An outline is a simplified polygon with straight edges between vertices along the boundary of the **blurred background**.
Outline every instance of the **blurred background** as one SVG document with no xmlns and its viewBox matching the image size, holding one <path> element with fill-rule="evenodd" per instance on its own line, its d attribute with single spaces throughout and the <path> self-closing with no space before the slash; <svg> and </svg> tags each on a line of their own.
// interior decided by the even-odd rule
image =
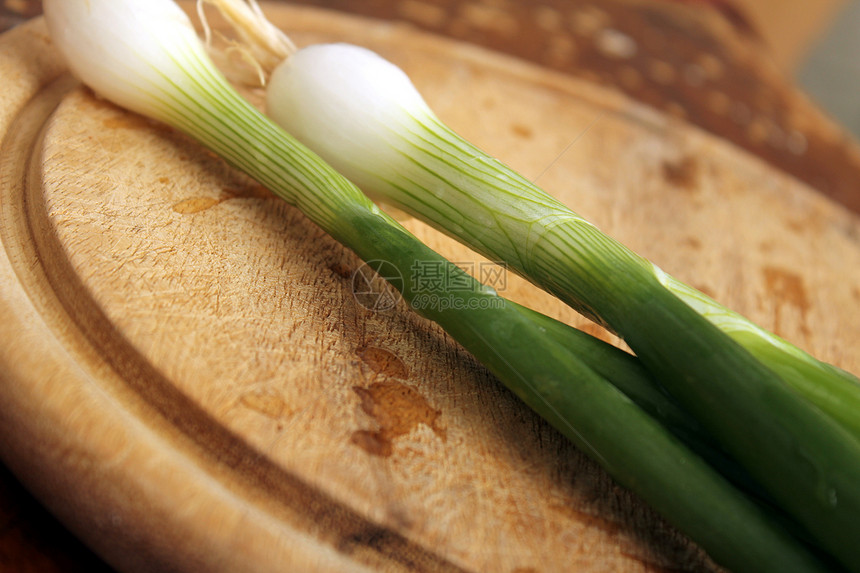
<svg viewBox="0 0 860 573">
<path fill-rule="evenodd" d="M 754 35 L 759 36 L 775 64 L 822 108 L 856 137 L 860 137 L 860 63 L 860 0 L 653 0 L 659 2 L 699 5 L 704 9 L 721 11 L 725 17 Z M 0 32 L 41 12 L 41 0 L 0 0 Z"/>
<path fill-rule="evenodd" d="M 766 43 L 777 66 L 791 78 L 820 106 L 856 137 L 860 137 L 860 28 L 860 0 L 735 0 L 735 7 L 744 14 Z"/>
<path fill-rule="evenodd" d="M 860 53 L 860 0 L 822 0 L 820 4 L 829 4 L 819 23 L 814 24 L 805 46 L 795 53 L 786 55 L 788 68 L 795 76 L 800 86 L 820 105 L 856 137 L 860 137 Z M 798 11 L 797 17 L 802 23 L 803 11 Z M 809 0 L 811 5 L 819 4 L 815 0 Z M 769 0 L 775 5 L 781 3 Z"/>
</svg>

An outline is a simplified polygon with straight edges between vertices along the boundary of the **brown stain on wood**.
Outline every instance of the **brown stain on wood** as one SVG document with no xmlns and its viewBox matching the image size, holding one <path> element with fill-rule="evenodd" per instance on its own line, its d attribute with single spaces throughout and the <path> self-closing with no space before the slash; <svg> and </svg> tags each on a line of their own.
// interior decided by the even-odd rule
<svg viewBox="0 0 860 573">
<path fill-rule="evenodd" d="M 270 198 L 275 196 L 269 190 L 262 186 L 258 185 L 253 185 L 248 187 L 238 189 L 228 188 L 223 188 L 221 197 L 205 197 L 201 196 L 189 198 L 176 203 L 172 207 L 173 211 L 180 214 L 195 214 L 209 209 L 231 199 L 246 198 Z M 161 182 L 169 181 L 169 179 L 163 177 L 158 180 Z"/>
<path fill-rule="evenodd" d="M 404 0 L 396 4 L 399 15 L 410 21 L 419 22 L 423 25 L 432 28 L 440 26 L 445 22 L 448 16 L 447 11 L 444 7 L 416 0 Z"/>
<path fill-rule="evenodd" d="M 225 200 L 224 198 L 204 197 L 194 197 L 178 202 L 172 206 L 173 211 L 180 214 L 195 214 L 206 210 L 219 204 Z"/>
<path fill-rule="evenodd" d="M 240 404 L 265 416 L 274 420 L 278 420 L 288 413 L 288 408 L 286 403 L 282 396 L 277 392 L 271 389 L 250 391 L 242 395 L 239 400 Z"/>
<path fill-rule="evenodd" d="M 521 124 L 512 124 L 511 129 L 512 133 L 516 136 L 523 139 L 530 139 L 534 136 L 533 129 L 525 125 Z"/>
<path fill-rule="evenodd" d="M 794 306 L 803 313 L 809 310 L 810 304 L 806 291 L 802 277 L 794 272 L 776 267 L 767 266 L 762 269 L 765 279 L 766 288 L 770 294 L 787 304 Z"/>
<path fill-rule="evenodd" d="M 778 333 L 781 329 L 782 309 L 786 306 L 791 306 L 797 309 L 800 314 L 801 323 L 801 331 L 806 332 L 806 316 L 811 305 L 807 293 L 805 285 L 801 276 L 791 271 L 773 266 L 767 266 L 762 269 L 767 293 L 776 301 L 774 330 Z"/>
<path fill-rule="evenodd" d="M 692 191 L 696 189 L 698 185 L 699 173 L 699 164 L 693 157 L 687 156 L 674 161 L 664 161 L 662 164 L 662 174 L 664 179 L 669 183 L 677 188 L 688 191 Z"/>
<path fill-rule="evenodd" d="M 102 123 L 106 129 L 133 129 L 149 131 L 153 129 L 155 122 L 146 118 L 142 115 L 134 114 L 126 112 L 120 115 L 106 119 Z"/>
<path fill-rule="evenodd" d="M 381 375 L 385 380 L 375 381 L 367 387 L 354 386 L 353 390 L 360 399 L 360 406 L 363 411 L 374 419 L 379 426 L 378 430 L 356 430 L 351 437 L 351 442 L 373 455 L 387 457 L 393 453 L 393 440 L 410 432 L 420 424 L 428 426 L 443 440 L 446 436 L 445 430 L 439 423 L 440 411 L 432 407 L 418 390 L 399 381 L 408 379 L 410 375 L 408 367 L 397 355 L 388 350 L 374 346 L 363 346 L 356 349 L 355 353 L 374 374 L 374 378 Z"/>
<path fill-rule="evenodd" d="M 809 226 L 806 221 L 794 219 L 786 220 L 785 223 L 787 228 L 796 233 L 802 233 L 808 230 Z"/>
<path fill-rule="evenodd" d="M 392 442 L 380 432 L 367 430 L 356 430 L 351 437 L 351 442 L 364 450 L 370 454 L 380 457 L 388 457 L 392 455 L 393 451 Z"/>
<path fill-rule="evenodd" d="M 702 246 L 701 240 L 696 237 L 690 236 L 685 238 L 682 242 L 683 245 L 691 249 L 696 250 L 701 250 Z"/>
<path fill-rule="evenodd" d="M 226 195 L 226 199 L 246 198 L 255 199 L 268 199 L 276 197 L 276 195 L 263 185 L 254 183 L 240 188 L 230 188 L 228 187 L 221 190 Z"/>
<path fill-rule="evenodd" d="M 342 261 L 338 261 L 328 266 L 333 273 L 342 278 L 347 279 L 351 279 L 353 275 L 354 271 L 352 267 Z"/>
<path fill-rule="evenodd" d="M 405 380 L 409 378 L 409 371 L 405 363 L 395 354 L 385 349 L 372 346 L 363 346 L 356 349 L 356 355 L 376 373 Z"/>
<path fill-rule="evenodd" d="M 410 432 L 422 423 L 432 429 L 437 436 L 446 440 L 446 432 L 439 422 L 441 412 L 430 405 L 424 396 L 414 388 L 398 381 L 389 381 L 375 382 L 368 387 L 354 386 L 353 391 L 360 397 L 360 408 L 377 422 L 380 430 L 358 430 L 352 434 L 351 442 L 373 455 L 387 457 L 393 453 L 393 440 Z"/>
<path fill-rule="evenodd" d="M 697 283 L 689 285 L 702 293 L 711 298 L 717 298 L 717 293 L 709 285 L 702 283 Z"/>
</svg>

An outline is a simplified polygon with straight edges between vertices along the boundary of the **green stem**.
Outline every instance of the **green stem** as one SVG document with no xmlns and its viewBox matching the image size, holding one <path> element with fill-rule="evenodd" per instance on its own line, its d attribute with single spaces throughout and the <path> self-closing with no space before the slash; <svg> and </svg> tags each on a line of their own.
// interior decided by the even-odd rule
<svg viewBox="0 0 860 573">
<path fill-rule="evenodd" d="M 822 564 L 801 545 L 774 518 L 732 486 L 627 397 L 581 362 L 567 347 L 546 336 L 531 312 L 503 300 L 436 254 L 372 204 L 369 199 L 300 144 L 273 125 L 218 79 L 209 78 L 196 94 L 182 92 L 168 103 L 176 110 L 168 120 L 305 212 L 316 224 L 366 260 L 379 259 L 388 261 L 407 277 L 415 261 L 439 261 L 458 280 L 469 281 L 470 288 L 445 294 L 458 298 L 462 310 L 454 311 L 432 306 L 420 310 L 423 315 L 435 321 L 496 374 L 498 378 L 606 468 L 621 483 L 637 493 L 723 563 L 739 571 L 823 571 Z M 411 302 L 419 293 L 405 280 L 402 295 Z M 504 303 L 500 305 L 472 304 L 489 297 Z"/>
<path fill-rule="evenodd" d="M 860 548 L 851 525 L 860 515 L 860 389 L 851 375 L 820 363 L 763 331 L 666 275 L 511 170 L 468 144 L 431 118 L 421 118 L 398 149 L 403 159 L 384 173 L 371 173 L 372 162 L 359 179 L 379 181 L 370 191 L 455 236 L 492 260 L 500 260 L 579 310 L 620 334 L 652 373 L 720 442 L 819 542 L 847 565 L 860 571 Z"/>
<path fill-rule="evenodd" d="M 365 190 L 429 223 L 438 229 L 458 239 L 492 260 L 504 261 L 513 270 L 550 292 L 595 321 L 606 326 L 604 306 L 595 307 L 595 285 L 591 284 L 594 258 L 624 268 L 644 268 L 666 288 L 735 340 L 775 372 L 788 384 L 842 425 L 860 441 L 860 380 L 850 373 L 820 361 L 692 288 L 673 278 L 597 230 L 590 223 L 523 177 L 459 137 L 433 116 L 418 118 L 404 136 L 401 151 L 403 161 L 383 173 L 375 172 L 371 162 L 360 178 L 376 182 Z M 629 281 L 622 273 L 615 276 L 617 283 L 604 286 L 622 291 Z M 470 225 L 462 222 L 464 215 L 470 218 Z"/>
<path fill-rule="evenodd" d="M 621 484 L 640 495 L 678 527 L 704 546 L 717 561 L 737 571 L 783 571 L 788 567 L 804 570 L 820 566 L 808 558 L 778 556 L 771 551 L 785 542 L 804 554 L 806 550 L 783 529 L 782 520 L 745 496 L 619 390 L 594 371 L 612 368 L 617 378 L 638 376 L 635 365 L 616 363 L 591 366 L 582 358 L 594 350 L 615 354 L 595 341 L 580 340 L 580 335 L 547 336 L 548 331 L 560 335 L 552 320 L 505 300 L 473 280 L 473 288 L 445 293 L 459 301 L 448 305 L 461 310 L 455 312 L 432 306 L 418 309 L 419 313 L 441 325 L 450 335 L 468 349 L 514 393 L 607 470 Z M 352 224 L 356 231 L 354 249 L 363 259 L 384 259 L 405 273 L 415 260 L 444 262 L 441 258 L 385 216 L 357 214 Z M 423 293 L 405 281 L 402 293 L 406 301 L 413 301 Z M 447 271 L 459 279 L 462 271 L 452 264 Z M 646 386 L 636 381 L 637 389 Z"/>
</svg>

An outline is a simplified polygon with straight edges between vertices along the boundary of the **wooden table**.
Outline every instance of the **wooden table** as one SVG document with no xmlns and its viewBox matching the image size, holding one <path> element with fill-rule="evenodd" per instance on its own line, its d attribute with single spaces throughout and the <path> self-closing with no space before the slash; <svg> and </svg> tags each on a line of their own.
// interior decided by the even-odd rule
<svg viewBox="0 0 860 573">
<path fill-rule="evenodd" d="M 358 3 L 335 0 L 300 2 L 343 12 L 360 12 L 362 16 L 410 23 L 409 35 L 418 30 L 464 40 L 495 51 L 510 54 L 571 76 L 600 90 L 609 86 L 658 111 L 658 116 L 700 128 L 760 158 L 778 178 L 790 174 L 850 209 L 860 210 L 860 198 L 850 185 L 860 174 L 857 146 L 809 103 L 772 66 L 755 37 L 720 12 L 666 2 L 604 2 L 598 11 L 574 0 L 511 4 L 504 15 L 458 2 L 378 2 Z M 0 518 L 2 522 L 0 565 L 16 571 L 108 570 L 104 564 L 57 523 L 6 470 L 0 473 Z M 393 415 L 385 408 L 414 408 L 431 413 L 436 410 L 419 395 L 408 394 L 386 403 L 385 381 L 401 379 L 406 367 L 388 351 L 370 344 L 358 354 L 358 361 L 384 383 L 356 391 L 369 422 Z M 810 306 L 795 274 L 775 267 L 762 279 L 772 295 L 785 298 L 784 305 L 770 311 L 780 328 L 802 330 L 794 321 Z M 708 566 L 670 532 L 657 532 L 649 539 L 645 528 L 635 532 L 637 552 L 653 543 L 660 557 L 649 565 L 647 556 L 639 554 L 645 569 L 665 566 L 700 569 Z M 604 509 L 585 519 L 595 529 L 619 527 L 601 517 L 607 503 L 628 504 L 622 513 L 645 511 L 613 490 L 610 483 L 586 463 L 578 471 L 593 481 L 591 494 Z M 657 164 L 666 184 L 680 191 L 694 189 L 703 175 L 700 163 L 683 154 Z M 246 407 L 265 417 L 290 407 L 264 390 L 245 395 Z M 402 428 L 388 427 L 389 436 L 428 430 L 428 438 L 445 434 L 445 427 L 434 425 L 434 415 Z M 226 196 L 205 202 L 198 196 L 176 203 L 182 210 L 201 212 L 231 198 Z M 351 540 L 358 547 L 380 546 L 386 530 L 381 529 L 366 539 Z M 547 428 L 540 426 L 536 434 L 570 453 Z M 614 32 L 600 41 L 582 43 L 581 38 L 609 29 Z M 388 564 L 397 560 L 398 539 L 388 541 Z M 102 110 L 103 121 L 122 122 L 130 121 L 110 110 Z M 526 122 L 516 128 L 519 138 L 532 139 L 531 126 Z M 347 260 L 340 256 L 328 264 L 336 276 Z M 809 203 L 827 212 L 825 219 L 851 220 L 815 203 Z M 26 17 L 36 14 L 35 2 L 18 5 Z M 653 517 L 628 517 L 627 528 L 636 523 L 653 523 Z M 471 26 L 451 15 L 471 12 Z M 527 427 L 535 423 L 527 413 L 516 413 Z M 374 445 L 355 436 L 359 447 L 372 451 Z M 240 465 L 255 462 L 242 458 L 241 447 L 233 463 Z M 575 8 L 580 17 L 569 20 L 560 17 Z M 646 122 L 650 112 L 644 107 L 638 118 Z M 433 555 L 424 555 L 428 567 L 434 569 Z M 660 554 L 659 545 L 669 543 L 673 548 Z M 495 396 L 510 408 L 510 398 Z M 573 320 L 556 306 L 549 309 Z M 531 296 L 525 289 L 513 295 Z M 793 202 L 804 195 L 791 194 Z M 629 51 L 631 40 L 637 48 Z"/>
<path fill-rule="evenodd" d="M 107 572 L 113 570 L 74 536 L 48 511 L 36 500 L 9 470 L 3 464 L 0 468 L 0 571 L 22 573 Z M 0 4 L 0 34 L 41 14 L 41 0 L 7 1 Z"/>
</svg>

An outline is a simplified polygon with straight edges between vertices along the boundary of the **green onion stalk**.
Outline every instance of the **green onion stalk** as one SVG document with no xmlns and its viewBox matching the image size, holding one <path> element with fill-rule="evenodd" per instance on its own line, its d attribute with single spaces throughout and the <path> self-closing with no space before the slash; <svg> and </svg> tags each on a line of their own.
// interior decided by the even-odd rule
<svg viewBox="0 0 860 573">
<path fill-rule="evenodd" d="M 779 503 L 821 544 L 854 570 L 860 570 L 860 544 L 856 544 L 856 524 L 860 516 L 860 386 L 851 374 L 819 361 L 671 277 L 607 235 L 534 184 L 458 136 L 434 115 L 402 71 L 368 50 L 339 44 L 312 46 L 298 51 L 273 71 L 267 90 L 267 113 L 372 196 L 406 210 L 493 260 L 501 260 L 530 280 L 621 336 L 651 373 Z"/>
<path fill-rule="evenodd" d="M 860 570 L 860 544 L 856 544 L 853 525 L 860 516 L 860 386 L 853 375 L 816 359 L 672 277 L 611 238 L 531 182 L 461 138 L 437 118 L 403 72 L 371 52 L 353 45 L 312 46 L 292 54 L 273 70 L 267 90 L 267 110 L 270 116 L 372 196 L 401 208 L 454 237 L 493 260 L 498 260 L 624 338 L 645 366 L 815 539 L 849 566 Z M 208 0 L 216 4 L 237 2 Z"/>
<path fill-rule="evenodd" d="M 599 231 L 594 225 L 518 173 L 469 143 L 438 119 L 402 71 L 370 51 L 354 46 L 340 44 L 311 46 L 296 53 L 273 70 L 267 89 L 267 114 L 320 155 L 372 197 L 402 209 L 455 238 L 492 260 L 503 261 L 513 270 L 602 325 L 627 338 L 620 323 L 614 294 L 628 300 L 631 288 L 625 285 L 636 275 L 645 275 L 654 289 L 671 292 L 781 376 L 784 381 L 840 423 L 860 441 L 860 381 L 855 375 L 819 360 L 671 276 Z"/>
<path fill-rule="evenodd" d="M 186 15 L 171 0 L 45 0 L 44 9 L 51 36 L 74 74 L 97 93 L 120 106 L 167 124 L 189 135 L 272 190 L 364 260 L 385 260 L 406 277 L 417 261 L 442 265 L 450 279 L 465 287 L 446 293 L 452 299 L 445 305 L 427 305 L 415 310 L 437 323 L 489 368 L 503 383 L 601 465 L 622 485 L 631 489 L 704 548 L 716 561 L 738 571 L 826 571 L 828 560 L 786 531 L 780 518 L 739 491 L 608 380 L 625 379 L 655 400 L 657 410 L 666 404 L 648 387 L 647 376 L 632 356 L 502 298 L 427 247 L 370 201 L 359 189 L 243 99 L 212 63 Z M 399 285 L 406 303 L 414 303 L 423 292 L 408 280 Z"/>
<path fill-rule="evenodd" d="M 852 374 L 817 359 L 674 278 L 598 230 L 595 226 L 516 172 L 463 139 L 439 120 L 400 70 L 371 52 L 352 45 L 316 45 L 299 51 L 275 69 L 267 86 L 269 115 L 351 179 L 370 196 L 399 207 L 493 259 L 497 259 L 599 323 L 626 337 L 615 306 L 617 296 L 626 299 L 644 274 L 653 288 L 672 293 L 758 358 L 806 398 L 835 419 L 860 440 L 860 381 Z"/>
</svg>

